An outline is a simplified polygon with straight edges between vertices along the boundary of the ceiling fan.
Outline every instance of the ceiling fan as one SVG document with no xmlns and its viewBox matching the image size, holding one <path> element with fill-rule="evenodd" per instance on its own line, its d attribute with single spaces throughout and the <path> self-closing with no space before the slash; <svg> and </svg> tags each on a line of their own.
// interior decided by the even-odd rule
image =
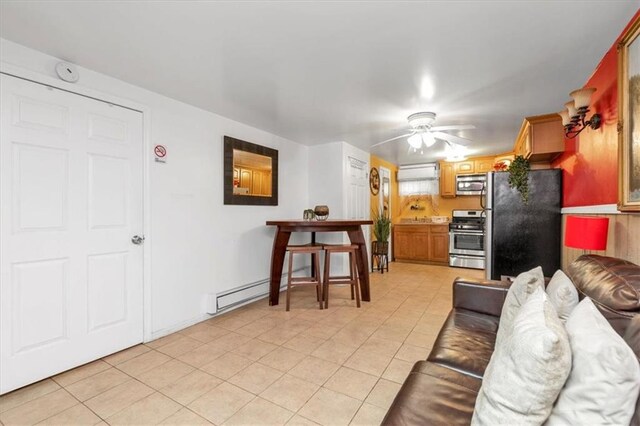
<svg viewBox="0 0 640 426">
<path fill-rule="evenodd" d="M 433 112 L 418 112 L 408 116 L 407 120 L 412 130 L 408 133 L 380 142 L 372 146 L 372 148 L 399 139 L 406 137 L 411 149 L 416 150 L 422 148 L 423 144 L 427 147 L 431 147 L 437 140 L 442 140 L 451 148 L 456 148 L 456 146 L 466 146 L 471 140 L 446 133 L 444 131 L 474 129 L 475 125 L 458 125 L 432 126 L 436 119 L 436 114 Z"/>
</svg>

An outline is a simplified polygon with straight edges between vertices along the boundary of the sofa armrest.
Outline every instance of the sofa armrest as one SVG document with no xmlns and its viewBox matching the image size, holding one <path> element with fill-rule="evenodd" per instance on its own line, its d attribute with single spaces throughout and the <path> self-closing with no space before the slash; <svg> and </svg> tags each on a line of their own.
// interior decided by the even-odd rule
<svg viewBox="0 0 640 426">
<path fill-rule="evenodd" d="M 511 283 L 502 281 L 480 280 L 458 277 L 453 281 L 453 307 L 465 309 L 494 316 L 500 316 L 503 304 L 509 287 Z"/>
</svg>

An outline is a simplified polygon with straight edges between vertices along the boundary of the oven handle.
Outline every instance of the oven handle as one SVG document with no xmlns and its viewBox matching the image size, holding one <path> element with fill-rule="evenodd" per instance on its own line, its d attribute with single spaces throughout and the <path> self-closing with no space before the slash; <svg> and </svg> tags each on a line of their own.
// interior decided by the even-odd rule
<svg viewBox="0 0 640 426">
<path fill-rule="evenodd" d="M 484 233 L 483 231 L 479 231 L 475 232 L 471 231 L 464 232 L 450 231 L 451 234 L 456 235 L 468 235 L 473 236 L 484 235 Z"/>
</svg>

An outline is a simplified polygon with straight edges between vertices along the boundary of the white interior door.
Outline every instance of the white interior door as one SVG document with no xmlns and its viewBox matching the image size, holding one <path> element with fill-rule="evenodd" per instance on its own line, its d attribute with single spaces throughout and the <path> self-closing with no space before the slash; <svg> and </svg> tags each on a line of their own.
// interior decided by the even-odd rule
<svg viewBox="0 0 640 426">
<path fill-rule="evenodd" d="M 347 159 L 347 175 L 346 210 L 346 218 L 353 220 L 368 220 L 370 217 L 369 207 L 370 201 L 368 179 L 368 163 L 350 156 Z M 370 226 L 363 226 L 365 241 L 370 241 Z M 370 250 L 369 244 L 366 250 Z"/>
<path fill-rule="evenodd" d="M 0 175 L 0 309 L 0 394 L 6 392 L 141 342 L 143 338 L 143 247 L 132 244 L 131 237 L 143 231 L 142 113 L 3 74 L 0 81 L 1 112 Z"/>
</svg>

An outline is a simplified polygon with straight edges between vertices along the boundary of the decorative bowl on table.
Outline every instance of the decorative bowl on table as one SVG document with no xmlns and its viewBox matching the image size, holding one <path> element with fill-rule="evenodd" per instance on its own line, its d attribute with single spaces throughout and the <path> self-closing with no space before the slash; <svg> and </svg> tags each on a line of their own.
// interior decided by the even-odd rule
<svg viewBox="0 0 640 426">
<path fill-rule="evenodd" d="M 324 205 L 317 205 L 319 206 L 315 206 L 314 211 L 316 218 L 316 220 L 321 221 L 327 220 L 329 216 L 329 210 L 328 206 Z"/>
</svg>

